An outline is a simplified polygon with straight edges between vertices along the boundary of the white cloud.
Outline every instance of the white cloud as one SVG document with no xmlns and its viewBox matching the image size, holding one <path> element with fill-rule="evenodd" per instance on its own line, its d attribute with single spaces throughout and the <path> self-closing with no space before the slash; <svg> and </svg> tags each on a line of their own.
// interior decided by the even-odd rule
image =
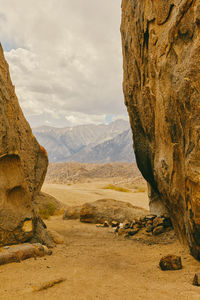
<svg viewBox="0 0 200 300">
<path fill-rule="evenodd" d="M 93 123 L 94 124 L 98 124 L 105 123 L 106 119 L 106 115 L 93 115 L 95 114 L 90 115 L 78 112 L 70 112 L 69 114 L 65 116 L 65 119 L 73 126 L 81 124 L 89 124 Z"/>
<path fill-rule="evenodd" d="M 121 43 L 119 30 L 120 24 L 120 0 L 101 1 L 97 0 L 42 0 L 19 0 L 0 0 L 1 7 L 0 22 L 0 38 L 6 51 L 5 55 L 10 67 L 11 75 L 22 108 L 32 126 L 49 122 L 53 126 L 64 126 L 90 122 L 105 122 L 105 116 L 110 114 L 123 117 L 127 115 L 123 102 L 122 87 L 122 66 Z"/>
</svg>

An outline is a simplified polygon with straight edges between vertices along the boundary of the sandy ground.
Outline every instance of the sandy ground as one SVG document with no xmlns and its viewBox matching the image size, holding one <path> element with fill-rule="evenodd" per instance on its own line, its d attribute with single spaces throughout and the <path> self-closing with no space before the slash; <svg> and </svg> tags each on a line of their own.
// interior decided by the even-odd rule
<svg viewBox="0 0 200 300">
<path fill-rule="evenodd" d="M 44 192 L 48 193 L 52 195 L 67 205 L 78 205 L 83 204 L 87 202 L 91 202 L 100 199 L 106 198 L 129 202 L 134 205 L 148 209 L 148 200 L 147 193 L 137 193 L 133 192 L 129 193 L 119 192 L 112 190 L 102 188 L 110 183 L 107 181 L 98 181 L 91 183 L 78 183 L 70 186 L 62 184 L 44 184 L 42 190 Z"/>
<path fill-rule="evenodd" d="M 195 272 L 200 271 L 200 264 L 193 258 L 188 253 L 178 242 L 174 236 L 173 231 L 153 238 L 141 233 L 134 236 L 133 240 L 126 239 L 114 235 L 109 228 L 96 228 L 96 226 L 91 224 L 83 224 L 78 221 L 64 221 L 60 215 L 52 218 L 46 222 L 49 228 L 55 230 L 64 236 L 65 241 L 63 245 L 58 245 L 53 251 L 53 255 L 35 259 L 31 259 L 18 263 L 13 263 L 0 267 L 0 299 L 42 299 L 93 300 L 97 299 L 102 300 L 114 300 L 161 299 L 200 300 L 200 287 L 196 287 L 192 285 L 192 280 Z M 60 188 L 56 185 L 55 190 L 53 186 L 46 186 L 42 189 L 49 192 L 52 190 L 52 195 L 61 195 L 62 200 L 68 204 L 74 199 L 78 204 L 90 200 L 96 200 L 95 195 L 98 188 L 91 189 L 91 195 L 88 188 L 83 190 L 83 186 L 77 186 L 77 195 L 75 186 L 68 188 Z M 181 255 L 183 264 L 183 269 L 178 271 L 161 271 L 158 265 L 160 258 L 168 254 L 174 254 Z M 41 284 L 64 277 L 65 281 L 43 291 L 38 292 L 33 290 Z M 132 201 L 131 196 L 125 193 L 113 192 L 119 194 L 120 200 Z M 140 193 L 141 201 L 145 202 L 147 199 L 145 193 Z M 136 195 L 131 195 L 135 197 L 135 201 L 139 201 Z M 117 195 L 113 196 L 115 200 Z"/>
</svg>

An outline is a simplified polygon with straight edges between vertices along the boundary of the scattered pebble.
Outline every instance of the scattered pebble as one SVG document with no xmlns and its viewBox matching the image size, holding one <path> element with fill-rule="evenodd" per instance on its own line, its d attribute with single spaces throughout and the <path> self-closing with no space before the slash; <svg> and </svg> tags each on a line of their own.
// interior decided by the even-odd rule
<svg viewBox="0 0 200 300">
<path fill-rule="evenodd" d="M 158 226 L 153 229 L 153 235 L 158 235 L 164 232 L 165 231 L 163 226 L 161 225 Z"/>
<path fill-rule="evenodd" d="M 119 221 L 113 220 L 109 225 L 109 222 L 105 220 L 103 224 L 96 224 L 96 227 L 102 228 L 112 226 L 113 230 L 109 232 L 118 233 L 118 235 L 124 235 L 124 237 L 129 237 L 134 235 L 139 232 L 140 229 L 145 228 L 146 234 L 148 235 L 152 235 L 156 236 L 168 231 L 173 228 L 172 223 L 169 217 L 160 216 L 152 215 L 151 214 L 144 217 L 141 217 L 137 219 L 130 221 L 131 220 L 126 220 L 122 223 L 117 222 Z"/>
<path fill-rule="evenodd" d="M 111 224 L 112 227 L 117 227 L 119 224 L 120 223 L 116 221 L 112 221 Z"/>
<path fill-rule="evenodd" d="M 105 221 L 103 225 L 105 227 L 109 227 L 109 222 L 107 221 Z"/>
</svg>

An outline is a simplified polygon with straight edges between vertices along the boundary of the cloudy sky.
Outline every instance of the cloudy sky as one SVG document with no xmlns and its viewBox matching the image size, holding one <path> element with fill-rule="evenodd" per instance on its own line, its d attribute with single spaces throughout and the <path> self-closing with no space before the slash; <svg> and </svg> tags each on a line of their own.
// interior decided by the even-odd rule
<svg viewBox="0 0 200 300">
<path fill-rule="evenodd" d="M 1 9 L 0 18 L 0 40 L 4 49 L 6 58 L 10 66 L 10 70 L 13 83 L 16 87 L 16 92 L 25 115 L 32 127 L 47 125 L 59 127 L 72 126 L 87 123 L 103 123 L 120 118 L 127 118 L 127 113 L 123 102 L 122 85 L 122 59 L 120 34 L 121 0 L 112 0 L 106 1 L 90 0 L 0 0 Z"/>
</svg>

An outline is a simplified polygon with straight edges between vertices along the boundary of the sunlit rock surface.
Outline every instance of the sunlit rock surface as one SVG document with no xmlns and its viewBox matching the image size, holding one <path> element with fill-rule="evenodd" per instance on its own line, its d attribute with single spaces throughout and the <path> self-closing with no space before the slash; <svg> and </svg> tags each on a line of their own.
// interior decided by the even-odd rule
<svg viewBox="0 0 200 300">
<path fill-rule="evenodd" d="M 13 244 L 29 240 L 37 234 L 39 236 L 43 226 L 41 221 L 35 214 L 33 208 L 33 203 L 35 198 L 40 190 L 42 184 L 46 173 L 48 162 L 46 151 L 37 142 L 33 135 L 29 125 L 25 119 L 20 107 L 15 93 L 15 89 L 10 78 L 8 65 L 4 57 L 2 48 L 0 45 L 0 245 Z M 39 231 L 38 224 L 41 225 Z"/>
<path fill-rule="evenodd" d="M 122 22 L 121 26 L 124 76 L 123 86 L 126 104 L 128 109 L 133 135 L 135 152 L 138 166 L 149 185 L 149 192 L 152 208 L 160 213 L 167 210 L 171 217 L 175 228 L 181 240 L 188 243 L 193 255 L 200 260 L 200 1 L 187 0 L 161 0 L 157 1 L 147 0 L 122 0 Z"/>
</svg>

